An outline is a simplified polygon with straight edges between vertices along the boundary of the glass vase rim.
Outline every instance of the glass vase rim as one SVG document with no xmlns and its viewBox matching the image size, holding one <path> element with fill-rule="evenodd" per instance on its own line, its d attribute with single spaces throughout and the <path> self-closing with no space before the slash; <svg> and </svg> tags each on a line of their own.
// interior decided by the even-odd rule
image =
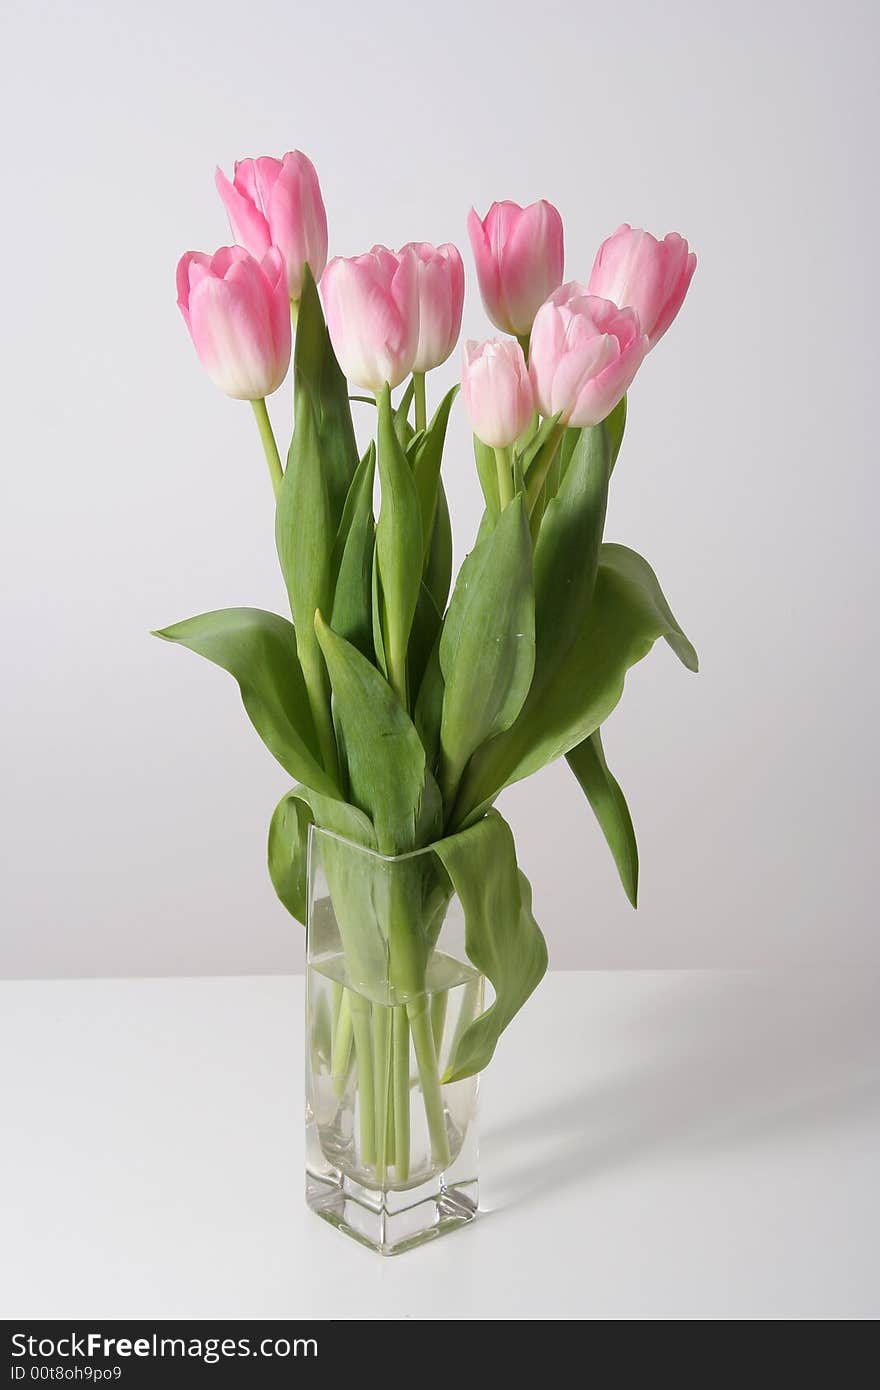
<svg viewBox="0 0 880 1390">
<path fill-rule="evenodd" d="M 384 854 L 316 823 L 312 821 L 309 825 L 308 844 L 310 852 L 314 837 L 319 835 L 335 841 L 346 847 L 383 863 L 392 864 L 401 863 L 436 851 L 436 846 L 449 837 L 444 835 L 419 848 L 397 854 Z"/>
</svg>

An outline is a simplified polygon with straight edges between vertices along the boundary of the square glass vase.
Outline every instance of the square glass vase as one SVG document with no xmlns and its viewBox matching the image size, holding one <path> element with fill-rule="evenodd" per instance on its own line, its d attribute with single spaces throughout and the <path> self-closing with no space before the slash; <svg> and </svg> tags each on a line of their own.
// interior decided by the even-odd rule
<svg viewBox="0 0 880 1390">
<path fill-rule="evenodd" d="M 462 1033 L 483 1009 L 484 979 L 469 962 L 464 947 L 464 915 L 440 861 L 431 848 L 388 858 L 313 825 L 309 835 L 306 1004 L 306 1202 L 315 1213 L 362 1244 L 386 1256 L 408 1250 L 471 1221 L 478 1209 L 477 1076 L 451 1081 L 445 1078 Z"/>
</svg>

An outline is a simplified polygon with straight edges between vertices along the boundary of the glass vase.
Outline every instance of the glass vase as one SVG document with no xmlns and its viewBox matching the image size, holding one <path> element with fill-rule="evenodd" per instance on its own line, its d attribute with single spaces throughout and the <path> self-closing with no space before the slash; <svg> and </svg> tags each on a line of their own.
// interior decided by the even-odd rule
<svg viewBox="0 0 880 1390">
<path fill-rule="evenodd" d="M 361 1243 L 385 1255 L 405 1251 L 469 1222 L 477 1212 L 477 1076 L 449 1082 L 445 1076 L 461 1035 L 483 1009 L 484 979 L 469 962 L 464 947 L 464 915 L 439 859 L 430 848 L 387 858 L 313 825 L 309 838 L 306 1009 L 307 1160 L 306 1199 L 314 1212 Z"/>
</svg>

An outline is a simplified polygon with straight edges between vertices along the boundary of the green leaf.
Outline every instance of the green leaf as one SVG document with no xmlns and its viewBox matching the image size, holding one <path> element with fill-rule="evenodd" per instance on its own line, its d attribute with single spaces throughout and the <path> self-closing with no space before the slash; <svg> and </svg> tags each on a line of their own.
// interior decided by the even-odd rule
<svg viewBox="0 0 880 1390">
<path fill-rule="evenodd" d="M 561 453 L 561 446 L 550 462 L 543 485 L 535 501 L 530 514 L 530 529 L 534 544 L 536 544 L 547 507 L 558 492 L 563 475 Z"/>
<path fill-rule="evenodd" d="M 600 555 L 601 565 L 616 575 L 635 592 L 640 594 L 645 605 L 655 612 L 663 625 L 661 634 L 686 668 L 695 673 L 699 670 L 699 661 L 696 651 L 675 618 L 662 590 L 656 575 L 647 561 L 634 550 L 617 543 L 604 543 L 601 548 Z"/>
<path fill-rule="evenodd" d="M 373 659 L 374 651 L 372 633 L 372 582 L 375 542 L 375 527 L 372 502 L 375 467 L 375 447 L 371 444 L 354 477 L 346 503 L 334 554 L 336 577 L 331 620 L 333 630 L 357 647 L 369 660 Z"/>
<path fill-rule="evenodd" d="M 376 666 L 387 680 L 388 670 L 382 626 L 383 616 L 383 606 L 377 554 L 374 546 L 371 592 L 372 636 Z"/>
<path fill-rule="evenodd" d="M 352 803 L 367 815 L 374 825 L 379 853 L 400 854 L 416 848 L 423 823 L 422 801 L 437 794 L 427 783 L 434 781 L 427 769 L 424 749 L 410 718 L 383 677 L 357 649 L 334 633 L 317 615 L 316 630 L 331 679 L 334 717 L 346 756 Z"/>
<path fill-rule="evenodd" d="M 346 543 L 353 524 L 364 512 L 364 493 L 369 491 L 369 511 L 372 518 L 372 483 L 375 477 L 375 444 L 371 439 L 360 461 L 351 483 L 337 531 L 331 558 L 331 568 L 332 586 L 335 587 Z"/>
<path fill-rule="evenodd" d="M 403 448 L 406 449 L 409 443 L 414 437 L 414 432 L 408 418 L 414 397 L 415 387 L 414 378 L 411 376 L 409 381 L 401 396 L 397 406 L 394 410 L 394 425 L 396 434 Z"/>
<path fill-rule="evenodd" d="M 473 439 L 474 451 L 479 481 L 484 498 L 487 513 L 494 524 L 500 512 L 500 503 L 496 462 L 494 451 L 491 447 L 484 444 L 474 434 Z"/>
<path fill-rule="evenodd" d="M 549 490 L 547 484 L 548 474 L 558 455 L 564 428 L 559 423 L 558 414 L 543 421 L 527 448 L 514 454 L 514 475 L 516 479 L 518 467 L 523 480 L 529 514 L 533 517 L 539 499 L 543 499 L 541 505 L 542 513 L 558 485 L 558 469 L 556 484 Z M 533 533 L 537 533 L 538 522 L 533 528 Z"/>
<path fill-rule="evenodd" d="M 542 419 L 538 427 L 521 449 L 517 450 L 516 456 L 519 460 L 523 475 L 527 483 L 534 474 L 541 471 L 546 448 L 549 444 L 555 453 L 556 447 L 557 424 L 559 419 L 558 415 Z"/>
<path fill-rule="evenodd" d="M 270 876 L 278 897 L 291 914 L 305 926 L 307 917 L 309 828 L 316 824 L 351 842 L 375 850 L 375 836 L 368 818 L 356 808 L 336 799 L 328 798 L 298 784 L 286 793 L 277 805 L 270 824 L 268 843 L 268 864 Z"/>
<path fill-rule="evenodd" d="M 376 556 L 378 561 L 384 651 L 390 679 L 397 687 L 402 703 L 406 703 L 406 651 L 422 577 L 422 538 L 420 505 L 414 478 L 395 431 L 389 390 L 386 384 L 379 398 L 378 462 L 381 485 L 381 506 L 376 531 Z"/>
<path fill-rule="evenodd" d="M 312 402 L 332 523 L 332 534 L 335 534 L 358 462 L 358 456 L 352 420 L 346 379 L 336 360 L 326 327 L 317 288 L 307 265 L 297 319 L 294 361 L 294 382 L 301 391 L 303 383 Z"/>
<path fill-rule="evenodd" d="M 561 472 L 561 476 L 564 477 L 576 446 L 580 437 L 581 431 L 580 427 L 567 427 L 564 435 L 560 452 Z"/>
<path fill-rule="evenodd" d="M 439 642 L 436 642 L 428 660 L 415 703 L 414 718 L 415 725 L 426 753 L 427 764 L 433 773 L 437 771 L 444 688 L 443 676 L 440 665 Z"/>
<path fill-rule="evenodd" d="M 467 957 L 489 979 L 495 992 L 495 1002 L 465 1029 L 443 1079 L 447 1083 L 475 1074 L 490 1062 L 500 1035 L 544 976 L 547 964 L 547 946 L 531 912 L 531 892 L 528 882 L 518 869 L 512 832 L 500 815 L 492 810 L 474 826 L 438 842 L 434 848 L 455 888 L 464 909 Z"/>
<path fill-rule="evenodd" d="M 623 887 L 634 909 L 637 905 L 638 881 L 638 850 L 631 818 L 623 792 L 607 765 L 599 729 L 566 754 L 566 759 L 591 806 L 613 856 Z"/>
<path fill-rule="evenodd" d="M 329 830 L 346 840 L 373 850 L 377 848 L 374 828 L 368 817 L 358 808 L 342 800 L 326 797 L 309 789 L 308 798 L 311 805 L 316 825 Z"/>
<path fill-rule="evenodd" d="M 439 652 L 445 687 L 441 727 L 441 789 L 447 804 L 451 806 L 462 771 L 476 749 L 512 724 L 521 709 L 531 684 L 535 659 L 535 616 L 532 580 L 532 550 L 524 498 L 520 492 L 503 511 L 494 528 L 463 562 L 443 628 Z"/>
<path fill-rule="evenodd" d="M 432 652 L 436 646 L 442 624 L 442 618 L 439 614 L 429 591 L 423 582 L 421 586 L 409 643 L 408 658 L 408 688 L 416 694 L 420 691 L 425 671 Z"/>
<path fill-rule="evenodd" d="M 238 682 L 246 712 L 266 747 L 293 778 L 334 798 L 339 791 L 320 765 L 315 731 L 297 653 L 295 631 L 289 621 L 277 615 L 254 608 L 236 608 L 206 613 L 173 625 L 154 634 L 188 648 L 229 672 Z"/>
<path fill-rule="evenodd" d="M 309 391 L 301 389 L 296 392 L 295 427 L 286 469 L 276 502 L 276 545 L 296 630 L 299 658 L 310 692 L 326 690 L 326 679 L 314 631 L 314 613 L 330 609 L 331 560 L 336 529 L 328 495 L 314 408 Z"/>
<path fill-rule="evenodd" d="M 618 458 L 624 435 L 627 413 L 627 398 L 625 393 L 619 403 L 605 420 L 603 426 L 609 441 L 610 463 L 610 471 L 612 471 Z"/>
<path fill-rule="evenodd" d="M 270 877 L 278 897 L 293 917 L 302 924 L 306 925 L 307 903 L 307 886 L 308 830 L 314 819 L 311 807 L 302 787 L 294 787 L 281 798 L 271 818 L 268 840 L 268 865 Z"/>
<path fill-rule="evenodd" d="M 560 489 L 547 505 L 535 551 L 534 567 L 536 647 L 534 688 L 529 697 L 531 703 L 539 703 L 543 689 L 555 680 L 557 669 L 584 622 L 590 606 L 606 510 L 609 470 L 609 442 L 602 425 L 582 430 Z"/>
<path fill-rule="evenodd" d="M 603 425 L 580 431 L 560 490 L 546 505 L 534 553 L 534 624 L 535 638 L 534 675 L 514 730 L 540 728 L 545 700 L 562 678 L 560 672 L 568 652 L 585 624 L 590 609 L 606 509 L 609 471 L 609 439 Z M 486 759 L 501 759 L 501 749 L 486 749 Z M 548 435 L 540 447 L 546 451 L 554 441 Z M 455 807 L 455 823 L 461 823 L 461 806 Z M 468 809 L 473 812 L 478 803 L 469 802 Z M 463 789 L 462 797 L 471 795 Z"/>
<path fill-rule="evenodd" d="M 438 613 L 443 614 L 445 610 L 450 588 L 452 571 L 453 548 L 450 515 L 442 479 L 438 483 L 437 500 L 431 542 L 424 577 L 424 583 L 432 598 Z"/>
<path fill-rule="evenodd" d="M 456 385 L 445 395 L 426 430 L 419 439 L 413 453 L 412 462 L 413 473 L 419 498 L 422 521 L 423 551 L 425 565 L 429 557 L 437 504 L 441 464 L 450 411 L 454 400 L 460 388 Z"/>
<path fill-rule="evenodd" d="M 577 636 L 539 702 L 529 696 L 515 724 L 475 754 L 462 781 L 454 817 L 455 825 L 471 820 L 506 786 L 531 774 L 571 750 L 601 726 L 621 697 L 627 671 L 646 656 L 658 637 L 664 637 L 689 670 L 697 670 L 696 653 L 673 616 L 652 569 L 641 556 L 621 545 L 603 545 L 590 611 Z"/>
<path fill-rule="evenodd" d="M 608 440 L 610 461 L 609 473 L 613 472 L 622 444 L 627 414 L 627 399 L 625 394 L 618 404 L 601 424 Z M 579 427 L 568 427 L 565 432 L 560 452 L 560 478 L 564 476 L 582 432 Z"/>
</svg>

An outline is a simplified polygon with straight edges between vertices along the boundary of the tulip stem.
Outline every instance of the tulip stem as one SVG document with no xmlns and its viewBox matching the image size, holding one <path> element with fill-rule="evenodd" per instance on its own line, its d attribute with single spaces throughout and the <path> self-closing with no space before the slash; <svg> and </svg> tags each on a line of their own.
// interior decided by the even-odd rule
<svg viewBox="0 0 880 1390">
<path fill-rule="evenodd" d="M 494 448 L 498 481 L 500 510 L 502 511 L 513 498 L 513 485 L 510 446 Z"/>
<path fill-rule="evenodd" d="M 565 432 L 565 426 L 557 422 L 553 427 L 531 465 L 526 481 L 526 502 L 529 516 L 534 509 Z"/>
<path fill-rule="evenodd" d="M 517 335 L 517 339 L 523 352 L 524 357 L 527 364 L 529 360 L 530 338 L 530 332 L 522 335 Z"/>
<path fill-rule="evenodd" d="M 279 454 L 267 408 L 265 399 L 261 398 L 251 401 L 266 459 L 275 496 L 277 497 L 280 489 L 283 477 L 283 471 Z"/>
<path fill-rule="evenodd" d="M 427 426 L 426 393 L 425 374 L 421 372 L 413 372 L 414 399 L 415 409 L 415 432 L 424 431 Z"/>
</svg>

